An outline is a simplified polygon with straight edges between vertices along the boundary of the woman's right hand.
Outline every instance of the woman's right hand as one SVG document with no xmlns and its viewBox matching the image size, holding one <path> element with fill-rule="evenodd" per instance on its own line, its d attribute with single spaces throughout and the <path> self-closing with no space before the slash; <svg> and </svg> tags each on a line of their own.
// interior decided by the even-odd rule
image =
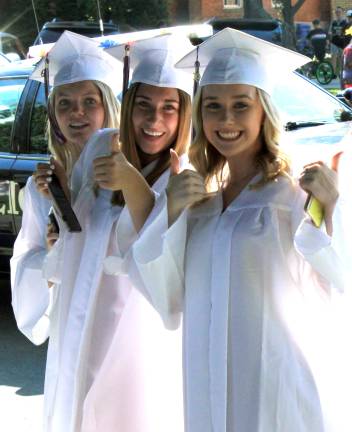
<svg viewBox="0 0 352 432">
<path fill-rule="evenodd" d="M 169 226 L 171 226 L 185 208 L 190 206 L 202 200 L 207 194 L 207 193 L 203 177 L 198 172 L 186 169 L 181 172 L 179 158 L 176 152 L 171 149 L 170 152 L 171 161 L 170 166 L 170 179 L 166 191 L 168 199 L 168 216 Z"/>
<path fill-rule="evenodd" d="M 48 185 L 52 180 L 53 172 L 57 176 L 62 187 L 65 193 L 68 198 L 70 196 L 67 177 L 64 169 L 59 162 L 52 158 L 50 160 L 50 164 L 46 163 L 38 163 L 36 171 L 32 175 L 37 188 L 38 192 L 48 199 L 51 199 L 51 195 L 49 190 Z"/>
<path fill-rule="evenodd" d="M 50 163 L 51 164 L 45 163 L 38 163 L 36 169 L 33 174 L 32 176 L 36 185 L 36 187 L 39 193 L 45 197 L 45 198 L 50 199 L 50 193 L 48 188 L 48 184 L 51 180 L 51 176 L 54 171 L 55 167 L 55 165 Z"/>
</svg>

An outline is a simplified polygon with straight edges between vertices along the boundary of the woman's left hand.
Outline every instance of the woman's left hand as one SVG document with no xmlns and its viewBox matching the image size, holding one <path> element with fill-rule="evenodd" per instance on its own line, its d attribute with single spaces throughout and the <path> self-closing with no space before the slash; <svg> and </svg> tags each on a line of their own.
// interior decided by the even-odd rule
<svg viewBox="0 0 352 432">
<path fill-rule="evenodd" d="M 337 172 L 330 168 L 324 163 L 319 161 L 305 166 L 304 169 L 299 178 L 299 183 L 302 189 L 311 194 L 322 204 L 324 208 L 334 206 L 338 198 L 338 177 Z"/>
<path fill-rule="evenodd" d="M 339 195 L 338 186 L 338 168 L 339 160 L 343 152 L 338 152 L 332 159 L 331 168 L 324 163 L 319 161 L 304 166 L 304 169 L 299 178 L 299 183 L 302 189 L 311 194 L 318 200 L 323 207 L 325 216 L 324 218 L 326 223 L 330 225 L 333 212 Z"/>
</svg>

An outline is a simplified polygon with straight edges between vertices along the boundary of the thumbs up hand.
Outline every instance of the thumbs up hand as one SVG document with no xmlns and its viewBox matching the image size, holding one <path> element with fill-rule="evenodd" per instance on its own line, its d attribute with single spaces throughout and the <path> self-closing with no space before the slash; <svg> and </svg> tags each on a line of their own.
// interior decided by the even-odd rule
<svg viewBox="0 0 352 432">
<path fill-rule="evenodd" d="M 168 202 L 168 212 L 169 226 L 171 226 L 185 208 L 190 206 L 204 199 L 207 194 L 203 177 L 198 173 L 189 169 L 183 170 L 181 173 L 179 156 L 172 148 L 170 151 L 170 177 L 166 192 L 167 192 Z"/>
<path fill-rule="evenodd" d="M 121 153 L 119 142 L 119 134 L 112 135 L 111 148 L 111 155 L 96 158 L 93 163 L 94 179 L 100 188 L 116 191 L 121 190 L 125 187 L 126 182 L 128 182 L 130 171 L 135 169 L 127 160 L 122 152 Z"/>
<path fill-rule="evenodd" d="M 304 167 L 304 169 L 299 178 L 299 183 L 303 190 L 305 190 L 309 195 L 314 197 L 319 203 L 322 208 L 327 230 L 330 235 L 332 234 L 332 216 L 339 195 L 338 188 L 338 167 L 340 158 L 343 152 L 339 152 L 332 157 L 330 168 L 324 163 L 320 161 L 309 164 Z"/>
</svg>

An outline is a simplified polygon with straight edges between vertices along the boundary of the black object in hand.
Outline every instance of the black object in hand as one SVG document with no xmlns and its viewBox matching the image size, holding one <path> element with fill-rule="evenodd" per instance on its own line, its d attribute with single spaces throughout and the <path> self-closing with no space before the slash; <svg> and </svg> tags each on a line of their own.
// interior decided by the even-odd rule
<svg viewBox="0 0 352 432">
<path fill-rule="evenodd" d="M 58 178 L 55 174 L 52 174 L 52 181 L 48 183 L 48 187 L 51 193 L 52 197 L 57 209 L 59 212 L 62 219 L 66 224 L 70 232 L 78 232 L 83 231 L 69 201 L 66 196 L 62 188 Z"/>
</svg>

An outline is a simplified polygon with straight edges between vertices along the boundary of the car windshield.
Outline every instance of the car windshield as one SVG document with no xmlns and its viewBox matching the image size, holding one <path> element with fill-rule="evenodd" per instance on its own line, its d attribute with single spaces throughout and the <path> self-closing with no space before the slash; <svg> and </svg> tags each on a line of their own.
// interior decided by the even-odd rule
<svg viewBox="0 0 352 432">
<path fill-rule="evenodd" d="M 342 121 L 341 114 L 349 109 L 341 102 L 297 73 L 294 73 L 284 78 L 280 78 L 279 84 L 276 88 L 273 94 L 273 99 L 280 112 L 283 123 L 291 122 L 304 123 L 304 122 L 331 123 Z"/>
</svg>

